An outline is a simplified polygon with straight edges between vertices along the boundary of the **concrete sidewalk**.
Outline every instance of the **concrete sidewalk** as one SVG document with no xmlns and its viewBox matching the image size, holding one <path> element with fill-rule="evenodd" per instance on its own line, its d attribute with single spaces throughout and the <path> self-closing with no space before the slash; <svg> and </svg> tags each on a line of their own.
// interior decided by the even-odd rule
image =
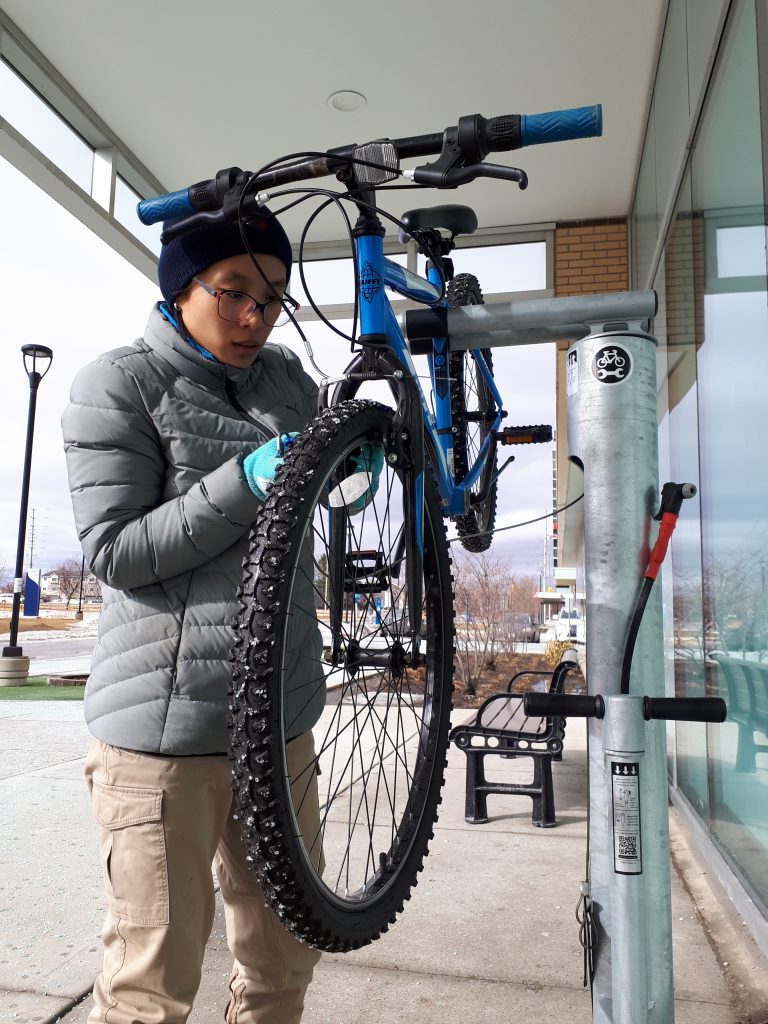
<svg viewBox="0 0 768 1024">
<path fill-rule="evenodd" d="M 442 813 L 418 888 L 397 925 L 381 940 L 353 954 L 323 957 L 307 999 L 304 1024 L 371 1024 L 399 1022 L 476 1022 L 569 1020 L 570 1024 L 590 1024 L 590 997 L 581 987 L 581 954 L 574 912 L 584 868 L 586 817 L 586 764 L 584 723 L 571 722 L 563 762 L 554 765 L 558 828 L 540 831 L 531 825 L 528 797 L 490 797 L 491 822 L 475 827 L 464 822 L 464 754 L 451 749 Z M 0 1021 L 16 1024 L 84 1024 L 92 1002 L 86 995 L 100 966 L 99 933 L 104 912 L 95 832 L 81 775 L 88 741 L 80 703 L 0 702 L 0 741 L 4 754 L 0 776 L 0 907 L 3 925 L 0 946 Z M 677 1023 L 684 1024 L 738 1024 L 740 1019 L 717 961 L 690 900 L 673 871 L 673 908 Z M 204 1024 L 221 1018 L 230 966 L 220 905 L 207 953 L 202 988 L 189 1024 Z M 526 776 L 531 768 L 521 761 L 500 761 L 495 774 Z M 456 722 L 468 712 L 455 712 Z"/>
</svg>

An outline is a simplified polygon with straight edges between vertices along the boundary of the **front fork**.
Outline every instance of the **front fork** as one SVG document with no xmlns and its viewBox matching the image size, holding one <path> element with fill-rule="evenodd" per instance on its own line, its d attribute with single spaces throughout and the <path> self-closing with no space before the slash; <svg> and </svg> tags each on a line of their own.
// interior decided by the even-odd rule
<svg viewBox="0 0 768 1024">
<path fill-rule="evenodd" d="M 409 396 L 407 383 L 411 378 L 402 377 L 402 386 L 392 430 L 394 446 L 387 456 L 393 465 L 401 465 L 403 473 L 404 531 L 406 558 L 406 574 L 408 623 L 411 640 L 411 667 L 417 667 L 422 623 L 424 538 L 425 474 L 429 472 L 425 457 L 425 442 L 424 425 L 418 398 L 415 392 Z"/>
<path fill-rule="evenodd" d="M 406 592 L 408 628 L 411 640 L 411 667 L 417 667 L 422 623 L 424 530 L 425 440 L 420 398 L 408 368 L 391 348 L 385 335 L 375 333 L 386 322 L 388 305 L 385 297 L 381 269 L 383 228 L 373 212 L 373 190 L 358 188 L 360 215 L 355 227 L 357 262 L 363 300 L 360 307 L 360 341 L 364 348 L 358 367 L 355 360 L 347 370 L 347 379 L 336 389 L 331 404 L 353 397 L 363 382 L 377 377 L 387 380 L 397 403 L 390 436 L 384 440 L 385 458 L 390 468 L 400 473 L 403 481 L 403 541 L 391 559 L 390 574 L 399 575 L 402 557 L 406 555 Z M 347 526 L 344 508 L 332 510 L 330 526 L 331 622 L 334 658 L 341 657 Z M 326 402 L 327 390 L 321 398 Z"/>
<path fill-rule="evenodd" d="M 396 410 L 389 436 L 385 440 L 385 459 L 390 469 L 400 473 L 403 481 L 403 532 L 392 557 L 391 574 L 399 577 L 403 558 L 406 566 L 406 590 L 408 630 L 411 638 L 411 667 L 417 667 L 423 618 L 423 580 L 425 476 L 428 471 L 425 455 L 425 435 L 418 394 L 407 370 L 391 351 L 370 347 L 355 357 L 347 369 L 346 378 L 336 389 L 329 402 L 324 394 L 320 410 L 354 398 L 363 382 L 372 379 L 387 379 L 396 402 Z M 329 509 L 329 605 L 332 640 L 332 664 L 338 664 L 344 653 L 344 635 L 343 629 L 347 527 L 347 514 L 344 507 Z"/>
</svg>

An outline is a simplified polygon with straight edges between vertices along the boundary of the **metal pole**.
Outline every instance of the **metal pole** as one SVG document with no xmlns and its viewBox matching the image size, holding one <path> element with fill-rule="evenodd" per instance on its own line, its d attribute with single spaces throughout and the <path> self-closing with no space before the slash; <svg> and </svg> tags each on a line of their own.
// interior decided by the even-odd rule
<svg viewBox="0 0 768 1024">
<path fill-rule="evenodd" d="M 30 394 L 27 425 L 25 455 L 23 472 L 14 584 L 14 592 L 9 635 L 9 645 L 3 649 L 3 656 L 22 656 L 22 648 L 17 646 L 18 628 L 23 580 L 23 559 L 24 555 L 31 469 L 32 450 L 34 431 L 37 391 L 41 377 L 37 372 L 30 375 Z"/>
<path fill-rule="evenodd" d="M 644 759 L 646 732 L 642 696 L 613 696 L 605 697 L 605 716 L 603 720 L 603 742 L 604 772 L 609 788 L 607 806 L 606 833 L 612 840 L 609 851 L 612 860 L 611 907 L 613 915 L 611 999 L 613 1024 L 634 1024 L 648 1020 L 649 991 L 647 907 L 645 897 L 642 833 L 648 809 L 643 786 L 646 776 Z"/>
<path fill-rule="evenodd" d="M 75 616 L 75 620 L 82 620 L 83 616 L 82 609 L 83 589 L 84 571 L 84 554 L 82 557 L 79 585 L 79 592 L 78 607 Z"/>
<path fill-rule="evenodd" d="M 9 634 L 9 644 L 3 648 L 2 657 L 22 657 L 22 648 L 17 644 L 19 618 L 23 580 L 22 576 L 31 471 L 31 465 L 37 393 L 40 382 L 50 366 L 52 351 L 47 347 L 35 345 L 23 345 L 22 349 L 30 390 L 23 474 L 14 584 L 14 593 Z M 36 365 L 36 359 L 42 359 L 48 363 L 41 374 Z M 31 369 L 26 365 L 28 356 L 32 359 Z"/>
<path fill-rule="evenodd" d="M 622 659 L 630 621 L 648 559 L 652 524 L 658 498 L 658 463 L 655 340 L 631 323 L 626 331 L 598 331 L 571 346 L 567 354 L 568 441 L 570 456 L 584 472 L 584 537 L 587 613 L 587 680 L 589 692 L 607 697 L 619 694 Z M 613 832 L 609 829 L 611 778 L 607 775 L 602 724 L 594 719 L 589 724 L 590 829 L 591 892 L 599 927 L 593 994 L 593 1024 L 672 1024 L 674 1018 L 672 976 L 671 917 L 665 733 L 656 722 L 647 724 L 643 772 L 644 816 L 642 839 L 642 873 L 630 896 L 615 869 Z M 663 658 L 659 591 L 651 594 L 635 649 L 630 693 L 663 696 Z M 640 990 L 647 991 L 642 1008 L 628 1019 L 613 1001 L 628 983 L 631 974 Z M 646 947 L 635 909 L 639 885 L 643 910 L 653 922 Z"/>
<path fill-rule="evenodd" d="M 415 354 L 419 353 L 419 343 L 429 343 L 425 351 L 432 352 L 431 341 L 433 337 L 449 335 L 449 350 L 456 351 L 478 347 L 478 335 L 482 335 L 482 348 L 550 343 L 556 340 L 577 340 L 589 335 L 592 324 L 600 323 L 607 329 L 617 330 L 631 322 L 648 326 L 644 323 L 655 315 L 656 297 L 653 291 L 639 291 L 580 296 L 527 300 L 460 307 L 444 310 L 421 309 L 408 311 L 397 319 Z"/>
</svg>

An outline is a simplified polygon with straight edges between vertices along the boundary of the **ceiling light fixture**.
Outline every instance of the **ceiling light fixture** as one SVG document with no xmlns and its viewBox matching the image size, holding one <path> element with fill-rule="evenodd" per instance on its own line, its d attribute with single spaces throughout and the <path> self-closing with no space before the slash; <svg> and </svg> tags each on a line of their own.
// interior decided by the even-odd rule
<svg viewBox="0 0 768 1024">
<path fill-rule="evenodd" d="M 352 90 L 338 90 L 330 95 L 327 101 L 329 106 L 338 112 L 349 113 L 362 109 L 367 103 L 367 99 L 362 93 Z"/>
</svg>

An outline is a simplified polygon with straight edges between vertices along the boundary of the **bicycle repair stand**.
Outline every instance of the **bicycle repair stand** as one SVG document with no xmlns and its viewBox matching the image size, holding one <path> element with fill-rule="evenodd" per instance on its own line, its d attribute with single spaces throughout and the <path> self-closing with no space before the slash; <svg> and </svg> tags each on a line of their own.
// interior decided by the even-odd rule
<svg viewBox="0 0 768 1024">
<path fill-rule="evenodd" d="M 655 314 L 655 295 L 652 307 L 621 323 L 590 324 L 590 334 L 568 348 L 566 378 L 569 458 L 583 469 L 585 578 L 587 610 L 586 650 L 588 691 L 593 696 L 583 709 L 563 712 L 589 716 L 589 841 L 591 876 L 587 883 L 598 927 L 592 992 L 594 1024 L 673 1024 L 674 1014 L 666 740 L 666 719 L 723 721 L 725 704 L 717 699 L 665 699 L 660 591 L 651 590 L 684 498 L 697 493 L 693 485 L 664 484 L 659 514 L 656 340 L 646 332 L 643 320 Z M 654 518 L 662 521 L 657 539 L 650 535 Z"/>
<path fill-rule="evenodd" d="M 562 338 L 575 339 L 566 356 L 569 458 L 583 469 L 588 698 L 528 694 L 526 712 L 589 717 L 589 843 L 591 870 L 585 893 L 597 925 L 592 984 L 593 1024 L 674 1024 L 666 743 L 664 719 L 723 721 L 724 703 L 714 699 L 665 700 L 660 595 L 648 587 L 650 568 L 651 528 L 658 502 L 656 342 L 646 329 L 657 308 L 654 291 L 468 307 L 447 312 L 451 348 L 471 347 L 483 330 L 483 346 L 524 344 Z M 660 539 L 664 552 L 683 498 L 696 491 L 689 485 L 664 485 L 676 512 L 662 504 Z M 628 636 L 639 621 L 636 605 L 643 617 L 627 666 L 621 666 Z"/>
<path fill-rule="evenodd" d="M 569 457 L 583 469 L 586 612 L 586 652 L 588 692 L 605 697 L 608 718 L 589 720 L 589 846 L 591 862 L 591 897 L 599 927 L 593 982 L 593 1024 L 670 1024 L 674 1021 L 666 747 L 665 725 L 654 722 L 647 725 L 637 710 L 642 697 L 618 697 L 625 641 L 651 544 L 649 533 L 658 502 L 656 343 L 638 319 L 629 319 L 620 325 L 591 324 L 591 334 L 570 346 L 565 360 Z M 664 676 L 660 596 L 658 590 L 649 601 L 633 658 L 633 692 L 651 697 L 664 696 Z M 612 765 L 624 765 L 636 775 L 614 775 Z M 624 814 L 626 831 L 617 831 L 616 816 Z"/>
</svg>

